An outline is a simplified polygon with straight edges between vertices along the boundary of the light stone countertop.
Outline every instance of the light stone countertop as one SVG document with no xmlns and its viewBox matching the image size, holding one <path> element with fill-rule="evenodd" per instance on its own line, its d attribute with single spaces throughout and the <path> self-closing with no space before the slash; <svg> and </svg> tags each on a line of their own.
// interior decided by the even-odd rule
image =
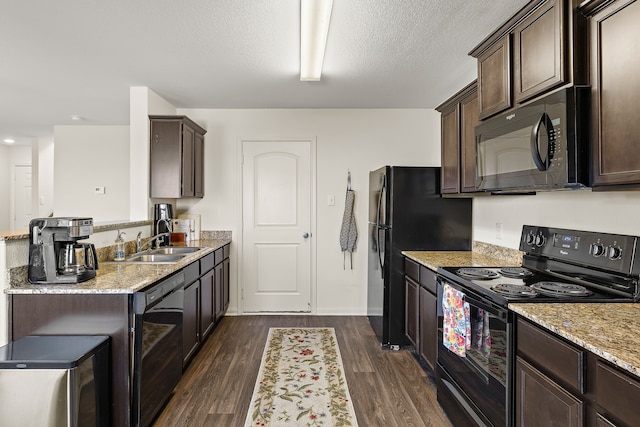
<svg viewBox="0 0 640 427">
<path fill-rule="evenodd" d="M 635 321 L 640 315 L 640 303 L 513 303 L 508 306 L 514 312 L 582 347 L 636 376 L 640 376 L 640 322 Z M 404 251 L 403 255 L 435 271 L 440 267 L 492 267 L 519 266 L 522 264 L 515 259 L 507 261 L 503 258 L 494 257 L 474 251 Z"/>
<path fill-rule="evenodd" d="M 508 260 L 490 256 L 473 251 L 403 251 L 402 254 L 411 259 L 425 266 L 434 271 L 441 267 L 498 267 L 519 266 L 522 264 Z"/>
<path fill-rule="evenodd" d="M 635 375 L 640 377 L 640 323 L 636 321 L 640 314 L 640 304 L 636 303 L 509 303 L 509 308 L 518 314 L 584 348 L 619 367 Z"/>
<path fill-rule="evenodd" d="M 196 260 L 231 242 L 230 238 L 192 241 L 185 246 L 206 247 L 207 249 L 184 257 L 180 262 L 169 264 L 132 264 L 117 262 L 100 262 L 95 278 L 78 284 L 32 284 L 28 282 L 26 266 L 16 277 L 11 276 L 11 286 L 4 291 L 8 294 L 95 294 L 134 293 L 181 269 Z"/>
</svg>

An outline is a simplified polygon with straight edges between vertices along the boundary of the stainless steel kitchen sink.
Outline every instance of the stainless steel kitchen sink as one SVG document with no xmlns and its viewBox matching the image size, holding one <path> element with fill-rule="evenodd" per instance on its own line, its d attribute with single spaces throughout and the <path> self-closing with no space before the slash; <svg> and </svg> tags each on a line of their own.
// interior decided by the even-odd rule
<svg viewBox="0 0 640 427">
<path fill-rule="evenodd" d="M 149 251 L 150 254 L 191 254 L 199 251 L 205 248 L 197 247 L 162 247 Z"/>
<path fill-rule="evenodd" d="M 129 263 L 175 263 L 183 259 L 187 255 L 183 254 L 164 254 L 145 253 L 141 254 L 135 254 L 128 257 L 122 262 Z"/>
</svg>

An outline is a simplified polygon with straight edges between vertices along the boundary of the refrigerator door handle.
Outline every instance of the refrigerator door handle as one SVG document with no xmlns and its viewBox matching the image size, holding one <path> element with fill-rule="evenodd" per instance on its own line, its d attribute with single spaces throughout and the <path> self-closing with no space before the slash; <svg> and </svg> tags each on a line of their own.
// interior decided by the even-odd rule
<svg viewBox="0 0 640 427">
<path fill-rule="evenodd" d="M 384 240 L 386 236 L 385 235 L 385 231 L 387 231 L 383 228 L 378 228 L 377 231 L 378 244 L 377 245 L 377 250 L 379 265 L 381 274 L 381 278 L 384 279 L 384 259 L 382 255 L 381 246 L 385 243 L 380 243 L 385 241 Z M 380 239 L 380 235 L 382 231 L 382 236 L 383 240 Z"/>
<path fill-rule="evenodd" d="M 386 187 L 386 175 L 387 174 L 383 175 L 382 184 L 378 198 L 377 208 L 377 212 L 376 221 L 377 225 L 381 225 L 380 222 L 381 216 L 381 212 L 383 197 L 385 197 Z M 381 224 L 384 225 L 386 224 Z"/>
</svg>

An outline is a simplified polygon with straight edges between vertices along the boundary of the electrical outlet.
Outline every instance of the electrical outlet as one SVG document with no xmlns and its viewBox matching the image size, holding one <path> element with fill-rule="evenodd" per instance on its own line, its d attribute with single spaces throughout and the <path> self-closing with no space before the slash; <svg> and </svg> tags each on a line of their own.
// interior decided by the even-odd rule
<svg viewBox="0 0 640 427">
<path fill-rule="evenodd" d="M 503 236 L 503 224 L 498 222 L 495 225 L 495 227 L 496 239 L 501 240 L 502 240 Z"/>
</svg>

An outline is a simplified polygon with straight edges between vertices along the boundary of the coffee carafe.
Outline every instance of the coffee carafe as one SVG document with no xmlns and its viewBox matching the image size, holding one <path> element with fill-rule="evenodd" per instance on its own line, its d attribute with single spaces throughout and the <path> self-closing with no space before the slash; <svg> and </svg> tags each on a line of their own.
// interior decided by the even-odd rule
<svg viewBox="0 0 640 427">
<path fill-rule="evenodd" d="M 30 282 L 35 284 L 74 283 L 79 283 L 95 277 L 98 266 L 98 262 L 95 245 L 87 243 L 79 243 L 78 241 L 89 237 L 93 232 L 93 218 L 38 218 L 31 221 L 29 227 L 30 238 L 28 276 Z"/>
</svg>

